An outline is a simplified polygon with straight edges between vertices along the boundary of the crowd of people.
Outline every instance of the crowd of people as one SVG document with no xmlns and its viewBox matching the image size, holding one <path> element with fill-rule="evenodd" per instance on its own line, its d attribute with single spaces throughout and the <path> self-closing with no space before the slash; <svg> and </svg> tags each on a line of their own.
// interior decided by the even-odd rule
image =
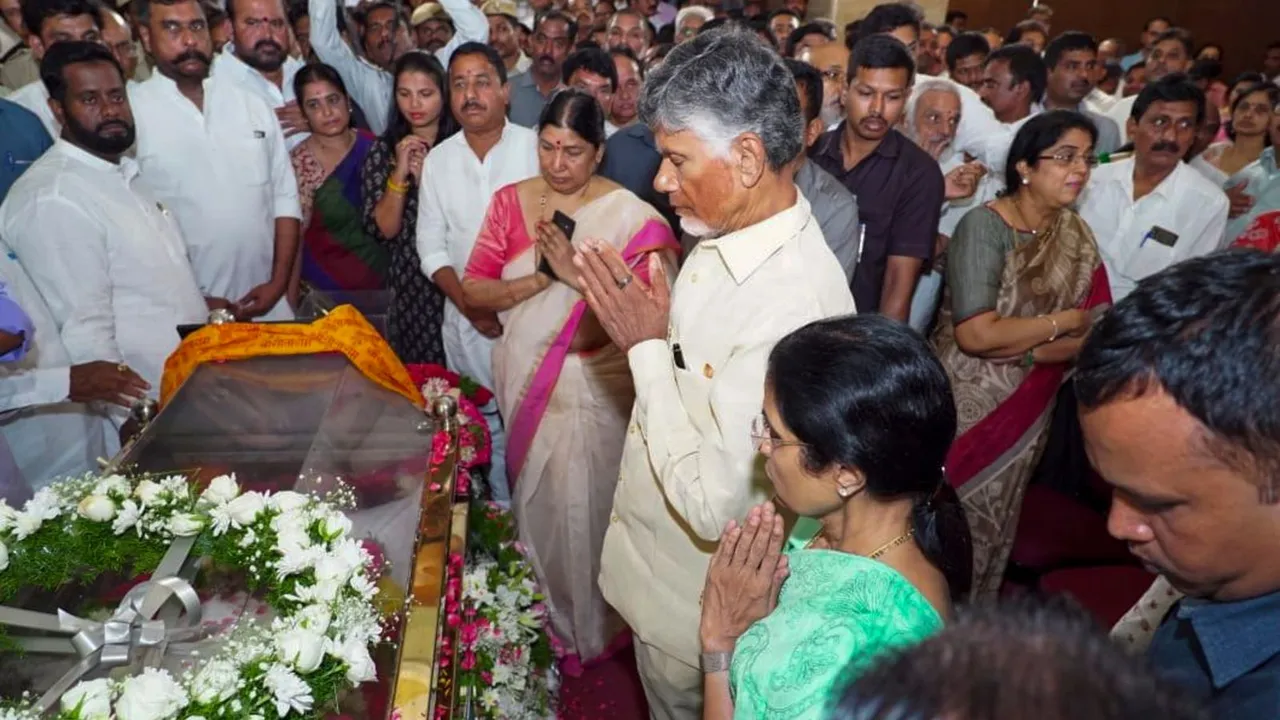
<svg viewBox="0 0 1280 720">
<path fill-rule="evenodd" d="M 1266 49 L 1255 71 L 1224 81 L 1222 52 L 1162 17 L 1147 22 L 1138 48 L 1080 30 L 1053 31 L 1052 8 L 1039 3 L 1010 32 L 972 29 L 959 9 L 934 26 L 910 3 L 884 3 L 845 28 L 809 17 L 806 0 L 743 3 L 574 0 L 400 2 L 311 0 L 0 0 L 0 242 L 1 494 L 14 502 L 57 477 L 87 472 L 136 430 L 127 409 L 156 391 L 181 327 L 224 309 L 241 322 L 294 321 L 308 296 L 383 298 L 386 339 L 403 362 L 443 364 L 496 391 L 484 412 L 495 442 L 488 492 L 512 510 L 547 599 L 564 672 L 633 650 L 653 718 L 966 718 L 1067 717 L 1274 718 L 1280 708 L 1280 511 L 1273 477 L 1280 435 L 1276 326 L 1280 306 L 1280 42 Z M 1179 601 L 1152 622 L 1145 662 L 1129 657 L 1069 609 L 998 605 L 1027 487 L 1064 415 L 1083 436 L 1088 459 L 1114 491 L 1108 527 Z"/>
</svg>

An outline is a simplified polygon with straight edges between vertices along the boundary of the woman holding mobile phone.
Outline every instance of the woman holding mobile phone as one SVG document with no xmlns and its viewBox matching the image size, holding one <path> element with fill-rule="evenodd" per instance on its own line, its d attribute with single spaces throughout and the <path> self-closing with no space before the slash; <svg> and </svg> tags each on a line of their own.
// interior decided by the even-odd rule
<svg viewBox="0 0 1280 720">
<path fill-rule="evenodd" d="M 584 662 L 604 655 L 625 626 L 604 600 L 597 586 L 603 538 L 608 525 L 634 391 L 626 356 L 611 341 L 584 303 L 573 258 L 588 238 L 615 246 L 646 282 L 649 253 L 663 252 L 672 268 L 679 245 L 666 222 L 656 210 L 619 185 L 596 174 L 605 147 L 604 112 L 591 94 L 565 89 L 552 97 L 539 121 L 539 175 L 500 189 L 493 197 L 462 282 L 468 305 L 499 313 L 504 330 L 493 351 L 495 390 L 507 431 L 507 472 L 512 484 L 512 507 L 550 606 L 553 629 L 572 655 Z M 573 674 L 573 661 L 561 666 Z"/>
</svg>

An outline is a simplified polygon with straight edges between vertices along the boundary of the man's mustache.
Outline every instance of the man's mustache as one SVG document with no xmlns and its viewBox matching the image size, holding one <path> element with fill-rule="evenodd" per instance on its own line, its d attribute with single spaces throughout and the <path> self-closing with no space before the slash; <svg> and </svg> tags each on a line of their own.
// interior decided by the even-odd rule
<svg viewBox="0 0 1280 720">
<path fill-rule="evenodd" d="M 264 49 L 269 49 L 273 50 L 277 53 L 283 53 L 284 49 L 282 46 L 270 39 L 266 39 L 257 43 L 254 47 L 254 51 L 260 51 Z"/>
<path fill-rule="evenodd" d="M 1177 144 L 1169 141 L 1155 143 L 1151 148 L 1152 152 L 1164 152 L 1177 153 L 1179 149 Z"/>
<path fill-rule="evenodd" d="M 463 110 L 484 110 L 485 106 L 477 102 L 469 101 L 464 103 Z"/>
<path fill-rule="evenodd" d="M 197 60 L 206 65 L 211 64 L 211 58 L 198 50 L 193 49 L 185 52 L 175 58 L 174 64 L 181 64 L 191 60 Z"/>
</svg>

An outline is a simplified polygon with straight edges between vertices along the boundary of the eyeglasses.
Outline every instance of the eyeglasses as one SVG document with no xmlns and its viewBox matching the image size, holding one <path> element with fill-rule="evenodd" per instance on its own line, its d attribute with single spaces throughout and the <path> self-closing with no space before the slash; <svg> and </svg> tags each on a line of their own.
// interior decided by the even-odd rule
<svg viewBox="0 0 1280 720">
<path fill-rule="evenodd" d="M 771 449 L 790 446 L 803 447 L 808 444 L 798 441 L 788 441 L 781 439 L 770 425 L 766 416 L 762 413 L 753 420 L 751 431 L 751 435 L 755 443 L 756 450 L 761 452 L 765 443 L 769 444 Z"/>
<path fill-rule="evenodd" d="M 1074 150 L 1068 150 L 1064 149 L 1051 154 L 1041 155 L 1037 157 L 1040 159 L 1052 160 L 1064 166 L 1070 166 L 1074 164 L 1078 161 L 1082 161 L 1087 168 L 1095 168 L 1098 164 L 1098 159 L 1093 153 L 1081 153 Z"/>
</svg>

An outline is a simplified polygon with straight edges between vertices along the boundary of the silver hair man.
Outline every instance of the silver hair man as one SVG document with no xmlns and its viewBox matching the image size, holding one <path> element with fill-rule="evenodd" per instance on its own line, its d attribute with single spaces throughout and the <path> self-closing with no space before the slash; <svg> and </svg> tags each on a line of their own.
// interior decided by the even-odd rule
<svg viewBox="0 0 1280 720">
<path fill-rule="evenodd" d="M 918 83 L 905 108 L 904 119 L 904 133 L 943 165 L 954 153 L 953 143 L 961 115 L 962 102 L 959 91 L 951 81 L 940 79 L 929 79 Z"/>
<path fill-rule="evenodd" d="M 794 80 L 779 56 L 749 30 L 728 27 L 700 35 L 676 47 L 647 79 L 639 104 L 640 117 L 653 131 L 664 160 L 654 181 L 656 189 L 670 194 L 672 205 L 682 217 L 682 227 L 692 235 L 704 237 L 741 229 L 751 197 L 793 183 L 792 161 L 802 152 L 804 124 Z M 707 164 L 718 165 L 715 180 L 706 176 Z M 695 155 L 698 161 L 687 167 L 687 160 Z"/>
</svg>

